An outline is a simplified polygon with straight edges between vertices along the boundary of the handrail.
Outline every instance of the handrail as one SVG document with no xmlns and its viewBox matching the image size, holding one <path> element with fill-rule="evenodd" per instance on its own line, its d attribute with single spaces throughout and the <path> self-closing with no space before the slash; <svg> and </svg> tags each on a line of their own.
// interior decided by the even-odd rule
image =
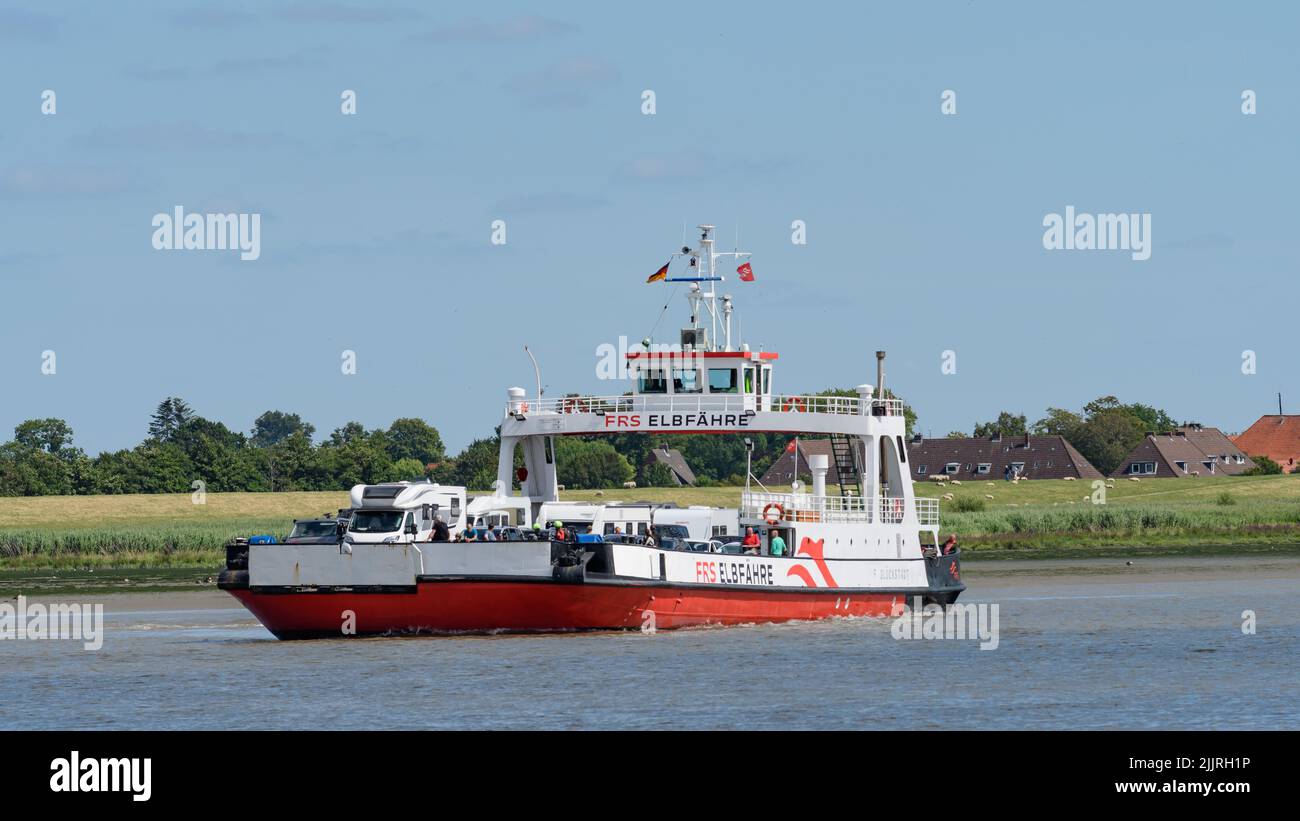
<svg viewBox="0 0 1300 821">
<path fill-rule="evenodd" d="M 868 415 L 897 416 L 902 414 L 902 400 L 815 395 L 688 394 L 664 394 L 594 396 L 584 395 L 553 398 L 510 400 L 504 409 L 507 415 L 594 413 L 622 413 L 649 410 L 675 412 L 697 411 L 807 413 L 823 413 L 841 415 Z"/>
</svg>

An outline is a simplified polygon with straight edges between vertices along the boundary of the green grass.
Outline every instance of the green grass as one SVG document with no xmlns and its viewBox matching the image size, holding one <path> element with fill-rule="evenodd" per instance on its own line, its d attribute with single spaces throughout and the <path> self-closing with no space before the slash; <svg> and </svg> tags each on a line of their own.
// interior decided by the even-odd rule
<svg viewBox="0 0 1300 821">
<path fill-rule="evenodd" d="M 956 532 L 970 556 L 1033 556 L 1102 555 L 1130 552 L 1222 552 L 1226 545 L 1261 550 L 1288 550 L 1300 544 L 1300 476 L 1265 476 L 1119 480 L 1105 491 L 1105 504 L 1093 504 L 1090 481 L 969 481 L 941 488 L 930 482 L 916 484 L 917 495 L 935 498 L 950 492 L 953 499 L 940 501 L 943 532 Z M 131 568 L 217 568 L 223 561 L 222 546 L 231 537 L 259 533 L 286 534 L 294 518 L 318 516 L 348 504 L 346 492 L 324 493 L 208 493 L 205 504 L 194 505 L 189 494 L 67 497 L 0 498 L 0 570 Z M 564 499 L 605 502 L 638 500 L 733 507 L 739 502 L 739 488 L 659 488 L 567 491 Z"/>
</svg>

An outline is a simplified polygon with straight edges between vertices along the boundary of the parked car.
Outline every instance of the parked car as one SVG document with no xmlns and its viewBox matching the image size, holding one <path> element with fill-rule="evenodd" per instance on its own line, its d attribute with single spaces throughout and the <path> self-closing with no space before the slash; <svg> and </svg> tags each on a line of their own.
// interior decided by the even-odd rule
<svg viewBox="0 0 1300 821">
<path fill-rule="evenodd" d="M 284 543 L 289 544 L 334 544 L 338 542 L 338 520 L 330 516 L 315 519 L 295 520 L 293 528 Z"/>
</svg>

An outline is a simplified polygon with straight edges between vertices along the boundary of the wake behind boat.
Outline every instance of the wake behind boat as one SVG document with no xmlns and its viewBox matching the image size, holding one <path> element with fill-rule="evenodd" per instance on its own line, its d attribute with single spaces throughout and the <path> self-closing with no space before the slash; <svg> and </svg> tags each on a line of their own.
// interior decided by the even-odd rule
<svg viewBox="0 0 1300 821">
<path fill-rule="evenodd" d="M 282 639 L 350 635 L 558 631 L 727 625 L 847 616 L 895 616 L 914 596 L 939 605 L 954 602 L 962 590 L 959 550 L 944 554 L 938 547 L 938 502 L 915 497 L 908 470 L 902 403 L 884 390 L 884 352 L 876 352 L 876 383 L 859 385 L 853 397 L 773 394 L 777 353 L 731 344 L 732 298 L 716 292 L 718 259 L 749 254 L 715 251 L 712 226 L 702 225 L 699 246 L 673 256 L 689 259 L 690 276 L 669 278 L 666 265 L 650 279 L 686 283 L 692 320 L 669 350 L 648 343 L 626 355 L 630 393 L 599 396 L 529 397 L 523 388 L 509 388 L 501 426 L 496 492 L 470 501 L 464 489 L 425 483 L 401 483 L 353 488 L 353 513 L 334 544 L 240 544 L 231 549 L 219 585 L 241 601 L 273 634 Z M 626 434 L 781 433 L 830 437 L 840 492 L 827 492 L 828 456 L 809 457 L 814 486 L 775 492 L 747 485 L 733 514 L 738 532 L 730 535 L 727 515 L 701 514 L 713 532 L 692 532 L 684 509 L 647 506 L 643 514 L 601 504 L 574 521 L 580 507 L 559 500 L 553 437 Z M 488 521 L 521 536 L 509 541 L 433 542 L 439 519 L 454 529 Z M 527 540 L 536 525 L 560 522 L 559 538 Z M 736 542 L 750 528 L 758 539 Z"/>
</svg>

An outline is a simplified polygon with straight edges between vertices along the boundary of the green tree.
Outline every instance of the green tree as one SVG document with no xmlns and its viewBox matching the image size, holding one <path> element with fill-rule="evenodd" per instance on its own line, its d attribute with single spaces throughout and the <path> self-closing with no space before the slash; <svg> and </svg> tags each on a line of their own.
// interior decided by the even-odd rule
<svg viewBox="0 0 1300 821">
<path fill-rule="evenodd" d="M 1284 471 L 1281 465 L 1267 456 L 1259 455 L 1251 455 L 1250 458 L 1255 464 L 1253 468 L 1245 472 L 1245 475 L 1275 475 L 1282 474 Z"/>
<path fill-rule="evenodd" d="M 1069 440 L 1089 462 L 1106 476 L 1121 464 L 1127 454 L 1143 440 L 1146 427 L 1142 421 L 1119 407 L 1099 410 L 1091 414 L 1087 420 L 1074 434 L 1074 438 Z"/>
<path fill-rule="evenodd" d="M 270 447 L 296 433 L 303 433 L 309 441 L 315 433 L 315 427 L 302 420 L 299 415 L 275 410 L 268 410 L 255 419 L 251 435 L 251 443 L 257 447 Z"/>
<path fill-rule="evenodd" d="M 161 441 L 170 441 L 181 426 L 193 416 L 193 412 L 187 403 L 178 397 L 167 397 L 159 404 L 152 417 L 148 432 L 149 437 Z"/>
<path fill-rule="evenodd" d="M 450 464 L 451 484 L 462 485 L 471 489 L 481 490 L 490 489 L 496 480 L 500 445 L 498 437 L 475 439 Z"/>
<path fill-rule="evenodd" d="M 1062 435 L 1068 440 L 1073 441 L 1073 435 L 1084 423 L 1084 418 L 1080 415 L 1069 410 L 1048 407 L 1046 416 L 1033 424 L 1032 432 L 1038 435 Z"/>
<path fill-rule="evenodd" d="M 70 457 L 80 452 L 71 448 L 73 431 L 66 421 L 56 418 L 25 420 L 15 428 L 15 442 L 20 446 L 54 455 L 61 455 L 67 450 Z"/>
<path fill-rule="evenodd" d="M 640 476 L 637 481 L 639 487 L 671 487 L 676 485 L 672 472 L 666 465 L 658 462 L 651 462 L 643 466 Z"/>
<path fill-rule="evenodd" d="M 972 435 L 976 438 L 989 438 L 998 433 L 1004 436 L 1024 435 L 1027 431 L 1027 420 L 1025 415 L 1016 415 L 1003 410 L 994 421 L 976 424 Z"/>
<path fill-rule="evenodd" d="M 628 460 L 605 441 L 587 441 L 571 437 L 557 437 L 555 450 L 557 476 L 559 483 L 571 488 L 604 488 L 619 487 L 633 478 L 634 470 Z"/>
<path fill-rule="evenodd" d="M 445 456 L 445 447 L 439 433 L 435 428 L 418 418 L 402 418 L 394 421 L 386 433 L 387 452 L 394 461 L 406 459 L 418 460 L 422 466 L 441 461 Z"/>
</svg>

